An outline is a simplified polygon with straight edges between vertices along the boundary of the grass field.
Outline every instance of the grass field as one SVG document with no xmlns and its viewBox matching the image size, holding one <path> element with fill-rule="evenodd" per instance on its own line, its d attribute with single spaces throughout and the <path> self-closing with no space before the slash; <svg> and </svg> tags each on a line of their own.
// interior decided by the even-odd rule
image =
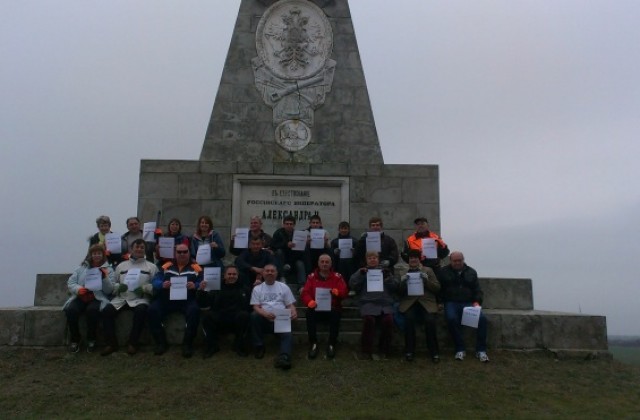
<svg viewBox="0 0 640 420">
<path fill-rule="evenodd" d="M 604 360 L 581 361 L 577 360 L 558 361 L 545 353 L 491 352 L 491 363 L 483 364 L 472 358 L 456 363 L 449 355 L 437 366 L 423 356 L 412 363 L 403 362 L 399 357 L 384 361 L 355 361 L 352 355 L 353 349 L 340 348 L 336 360 L 306 360 L 299 348 L 294 358 L 294 367 L 287 372 L 273 369 L 271 352 L 262 360 L 242 358 L 224 350 L 210 359 L 183 359 L 176 347 L 160 358 L 146 352 L 130 357 L 121 352 L 105 357 L 88 353 L 69 354 L 61 349 L 31 349 L 5 348 L 0 350 L 0 412 L 3 418 L 105 418 L 130 417 L 155 418 L 319 418 L 386 419 L 495 417 L 502 418 L 640 418 L 640 367 Z"/>
</svg>

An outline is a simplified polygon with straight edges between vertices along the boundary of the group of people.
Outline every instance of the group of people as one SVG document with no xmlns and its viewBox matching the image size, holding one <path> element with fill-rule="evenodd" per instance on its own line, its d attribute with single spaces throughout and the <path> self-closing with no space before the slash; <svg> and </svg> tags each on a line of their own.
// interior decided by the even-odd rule
<svg viewBox="0 0 640 420">
<path fill-rule="evenodd" d="M 256 358 L 261 359 L 265 354 L 264 334 L 273 333 L 279 337 L 279 349 L 274 366 L 283 369 L 290 369 L 293 342 L 290 323 L 298 317 L 295 295 L 287 283 L 297 283 L 300 302 L 304 307 L 309 344 L 308 359 L 315 359 L 319 353 L 317 323 L 324 322 L 329 324 L 329 336 L 324 353 L 327 359 L 335 358 L 344 299 L 351 297 L 358 302 L 363 322 L 360 359 L 386 358 L 390 355 L 394 323 L 405 330 L 405 360 L 414 361 L 417 325 L 423 324 L 431 360 L 436 363 L 440 361 L 436 324 L 437 314 L 442 308 L 455 345 L 455 360 L 463 360 L 466 354 L 461 328 L 462 311 L 465 307 L 482 305 L 482 295 L 476 271 L 465 263 L 461 252 L 450 252 L 444 241 L 430 229 L 425 217 L 415 219 L 415 232 L 405 240 L 401 252 L 392 237 L 384 233 L 382 219 L 371 217 L 367 231 L 358 239 L 351 237 L 349 222 L 340 222 L 338 237 L 330 241 L 319 215 L 310 217 L 306 243 L 300 244 L 295 218 L 286 216 L 272 236 L 264 233 L 260 217 L 251 217 L 246 247 L 233 235 L 228 249 L 236 258 L 233 264 L 224 265 L 225 245 L 208 216 L 199 217 L 193 236 L 183 235 L 179 219 L 170 219 L 166 234 L 157 228 L 152 241 L 143 237 L 140 220 L 135 216 L 127 220 L 127 232 L 121 238 L 120 253 L 108 252 L 105 239 L 111 231 L 111 221 L 106 215 L 95 220 L 99 231 L 92 237 L 86 258 L 68 280 L 69 299 L 64 306 L 70 333 L 70 351 L 79 352 L 81 340 L 78 317 L 85 312 L 87 320 L 86 351 L 93 352 L 96 348 L 96 328 L 101 318 L 106 344 L 101 354 L 106 356 L 120 349 L 115 328 L 117 315 L 127 309 L 133 311 L 132 324 L 126 347 L 127 354 L 137 354 L 141 334 L 147 321 L 155 343 L 154 354 L 161 355 L 169 349 L 163 321 L 170 312 L 181 312 L 186 319 L 181 354 L 188 358 L 194 355 L 194 340 L 201 323 L 205 339 L 204 358 L 210 357 L 220 350 L 218 337 L 223 333 L 234 333 L 233 349 L 239 356 L 248 357 L 250 340 Z M 477 329 L 476 356 L 482 363 L 489 360 L 486 351 L 487 321 L 481 313 Z M 173 237 L 174 243 L 172 259 L 158 251 L 161 237 Z M 222 278 L 218 287 L 212 287 L 211 277 L 204 278 L 209 267 L 218 267 Z M 451 263 L 441 267 L 441 261 L 448 255 Z M 376 352 L 375 339 L 378 327 L 380 331 Z"/>
</svg>

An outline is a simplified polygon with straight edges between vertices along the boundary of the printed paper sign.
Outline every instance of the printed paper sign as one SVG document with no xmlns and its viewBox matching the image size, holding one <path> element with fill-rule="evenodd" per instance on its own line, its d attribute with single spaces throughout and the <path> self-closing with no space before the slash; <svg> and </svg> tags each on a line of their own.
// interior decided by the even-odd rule
<svg viewBox="0 0 640 420">
<path fill-rule="evenodd" d="M 338 244 L 340 255 L 339 254 L 340 259 L 348 259 L 353 257 L 353 251 L 352 249 L 353 243 L 351 239 L 339 239 Z"/>
<path fill-rule="evenodd" d="M 422 241 L 422 255 L 429 259 L 436 259 L 437 257 L 437 245 L 435 240 L 430 238 L 423 238 Z"/>
<path fill-rule="evenodd" d="M 170 300 L 187 300 L 187 276 L 177 276 L 175 277 L 171 277 L 170 282 L 171 282 L 170 291 Z"/>
<path fill-rule="evenodd" d="M 174 238 L 170 237 L 160 237 L 158 241 L 159 249 L 159 254 L 160 258 L 173 259 L 174 257 L 174 252 L 175 242 Z"/>
<path fill-rule="evenodd" d="M 367 252 L 373 251 L 376 252 L 380 253 L 381 251 L 381 236 L 380 232 L 368 232 L 366 238 L 366 248 Z"/>
<path fill-rule="evenodd" d="M 145 242 L 155 242 L 155 235 L 156 223 L 154 222 L 145 222 L 143 226 L 143 238 Z"/>
<path fill-rule="evenodd" d="M 84 287 L 91 291 L 98 291 L 102 290 L 102 273 L 99 268 L 89 268 L 86 273 L 85 282 Z"/>
<path fill-rule="evenodd" d="M 207 243 L 199 246 L 197 252 L 196 258 L 196 262 L 200 265 L 204 265 L 209 264 L 212 262 L 211 257 L 211 248 L 210 244 Z"/>
<path fill-rule="evenodd" d="M 331 289 L 325 288 L 316 288 L 315 293 L 315 300 L 317 305 L 315 309 L 317 311 L 331 311 Z"/>
<path fill-rule="evenodd" d="M 273 313 L 276 317 L 274 323 L 274 333 L 291 333 L 291 310 L 284 308 L 286 309 L 274 309 Z"/>
<path fill-rule="evenodd" d="M 124 284 L 126 284 L 128 288 L 129 291 L 132 291 L 138 288 L 140 284 L 140 280 L 139 278 L 141 273 L 140 271 L 142 270 L 135 268 L 137 269 L 130 269 L 126 274 L 124 280 Z"/>
<path fill-rule="evenodd" d="M 105 244 L 108 251 L 112 254 L 122 254 L 122 240 L 120 235 L 115 233 L 109 233 L 105 235 Z"/>
<path fill-rule="evenodd" d="M 474 328 L 478 327 L 479 320 L 481 312 L 481 307 L 465 307 L 463 310 L 461 325 L 468 326 Z"/>
<path fill-rule="evenodd" d="M 367 269 L 367 292 L 381 292 L 384 290 L 383 279 L 383 275 L 382 270 L 378 269 Z"/>
<path fill-rule="evenodd" d="M 221 290 L 221 267 L 205 267 L 204 270 L 203 279 L 206 283 L 205 287 L 205 291 Z"/>
<path fill-rule="evenodd" d="M 325 246 L 325 230 L 323 229 L 311 229 L 310 232 L 311 241 L 310 246 L 311 249 L 323 249 Z"/>
<path fill-rule="evenodd" d="M 424 285 L 421 277 L 420 276 L 421 272 L 411 272 L 406 274 L 410 277 L 407 281 L 407 292 L 408 296 L 424 296 Z"/>
<path fill-rule="evenodd" d="M 292 242 L 294 243 L 294 247 L 292 249 L 295 251 L 303 251 L 306 249 L 306 245 L 308 236 L 308 232 L 307 231 L 303 231 L 295 230 L 293 236 Z"/>
<path fill-rule="evenodd" d="M 248 248 L 249 228 L 235 228 L 234 248 L 243 249 L 244 249 Z"/>
</svg>

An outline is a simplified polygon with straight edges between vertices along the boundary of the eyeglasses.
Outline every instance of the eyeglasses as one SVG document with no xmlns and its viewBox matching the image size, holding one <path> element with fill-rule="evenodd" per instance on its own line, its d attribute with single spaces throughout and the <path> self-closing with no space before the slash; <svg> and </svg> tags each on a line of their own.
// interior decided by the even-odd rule
<svg viewBox="0 0 640 420">
<path fill-rule="evenodd" d="M 185 250 L 183 251 L 176 251 L 176 254 L 186 254 L 190 251 Z"/>
</svg>

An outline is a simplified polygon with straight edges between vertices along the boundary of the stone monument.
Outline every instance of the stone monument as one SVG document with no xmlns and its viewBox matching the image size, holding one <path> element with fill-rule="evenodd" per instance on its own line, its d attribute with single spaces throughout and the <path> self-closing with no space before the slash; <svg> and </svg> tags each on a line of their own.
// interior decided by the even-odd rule
<svg viewBox="0 0 640 420">
<path fill-rule="evenodd" d="M 141 161 L 138 214 L 144 221 L 154 220 L 159 210 L 163 215 L 162 225 L 171 217 L 181 218 L 184 233 L 191 233 L 199 215 L 209 215 L 228 245 L 233 228 L 247 226 L 251 215 L 263 217 L 265 232 L 273 233 L 285 215 L 294 215 L 303 229 L 311 215 L 319 214 L 331 236 L 335 238 L 340 220 L 349 220 L 356 235 L 365 229 L 370 216 L 381 216 L 385 231 L 400 243 L 411 233 L 415 216 L 427 216 L 432 229 L 440 232 L 438 170 L 437 165 L 386 165 L 383 161 L 347 0 L 242 0 L 201 154 L 199 160 Z M 548 349 L 585 355 L 607 354 L 606 319 L 601 316 L 534 311 L 531 279 L 485 279 L 480 280 L 486 296 L 483 308 L 489 321 L 489 344 L 491 348 L 526 349 Z M 65 344 L 65 320 L 61 307 L 65 300 L 67 275 L 37 275 L 34 307 L 0 309 L 0 345 L 52 346 Z M 360 320 L 356 308 L 347 308 L 344 314 L 345 326 L 341 336 L 344 341 L 359 342 Z M 174 316 L 168 320 L 169 339 L 178 343 L 184 320 Z M 306 340 L 303 319 L 298 319 L 294 328 L 299 339 Z M 448 334 L 443 330 L 439 336 L 446 346 Z M 129 323 L 124 315 L 118 322 Z"/>
</svg>

